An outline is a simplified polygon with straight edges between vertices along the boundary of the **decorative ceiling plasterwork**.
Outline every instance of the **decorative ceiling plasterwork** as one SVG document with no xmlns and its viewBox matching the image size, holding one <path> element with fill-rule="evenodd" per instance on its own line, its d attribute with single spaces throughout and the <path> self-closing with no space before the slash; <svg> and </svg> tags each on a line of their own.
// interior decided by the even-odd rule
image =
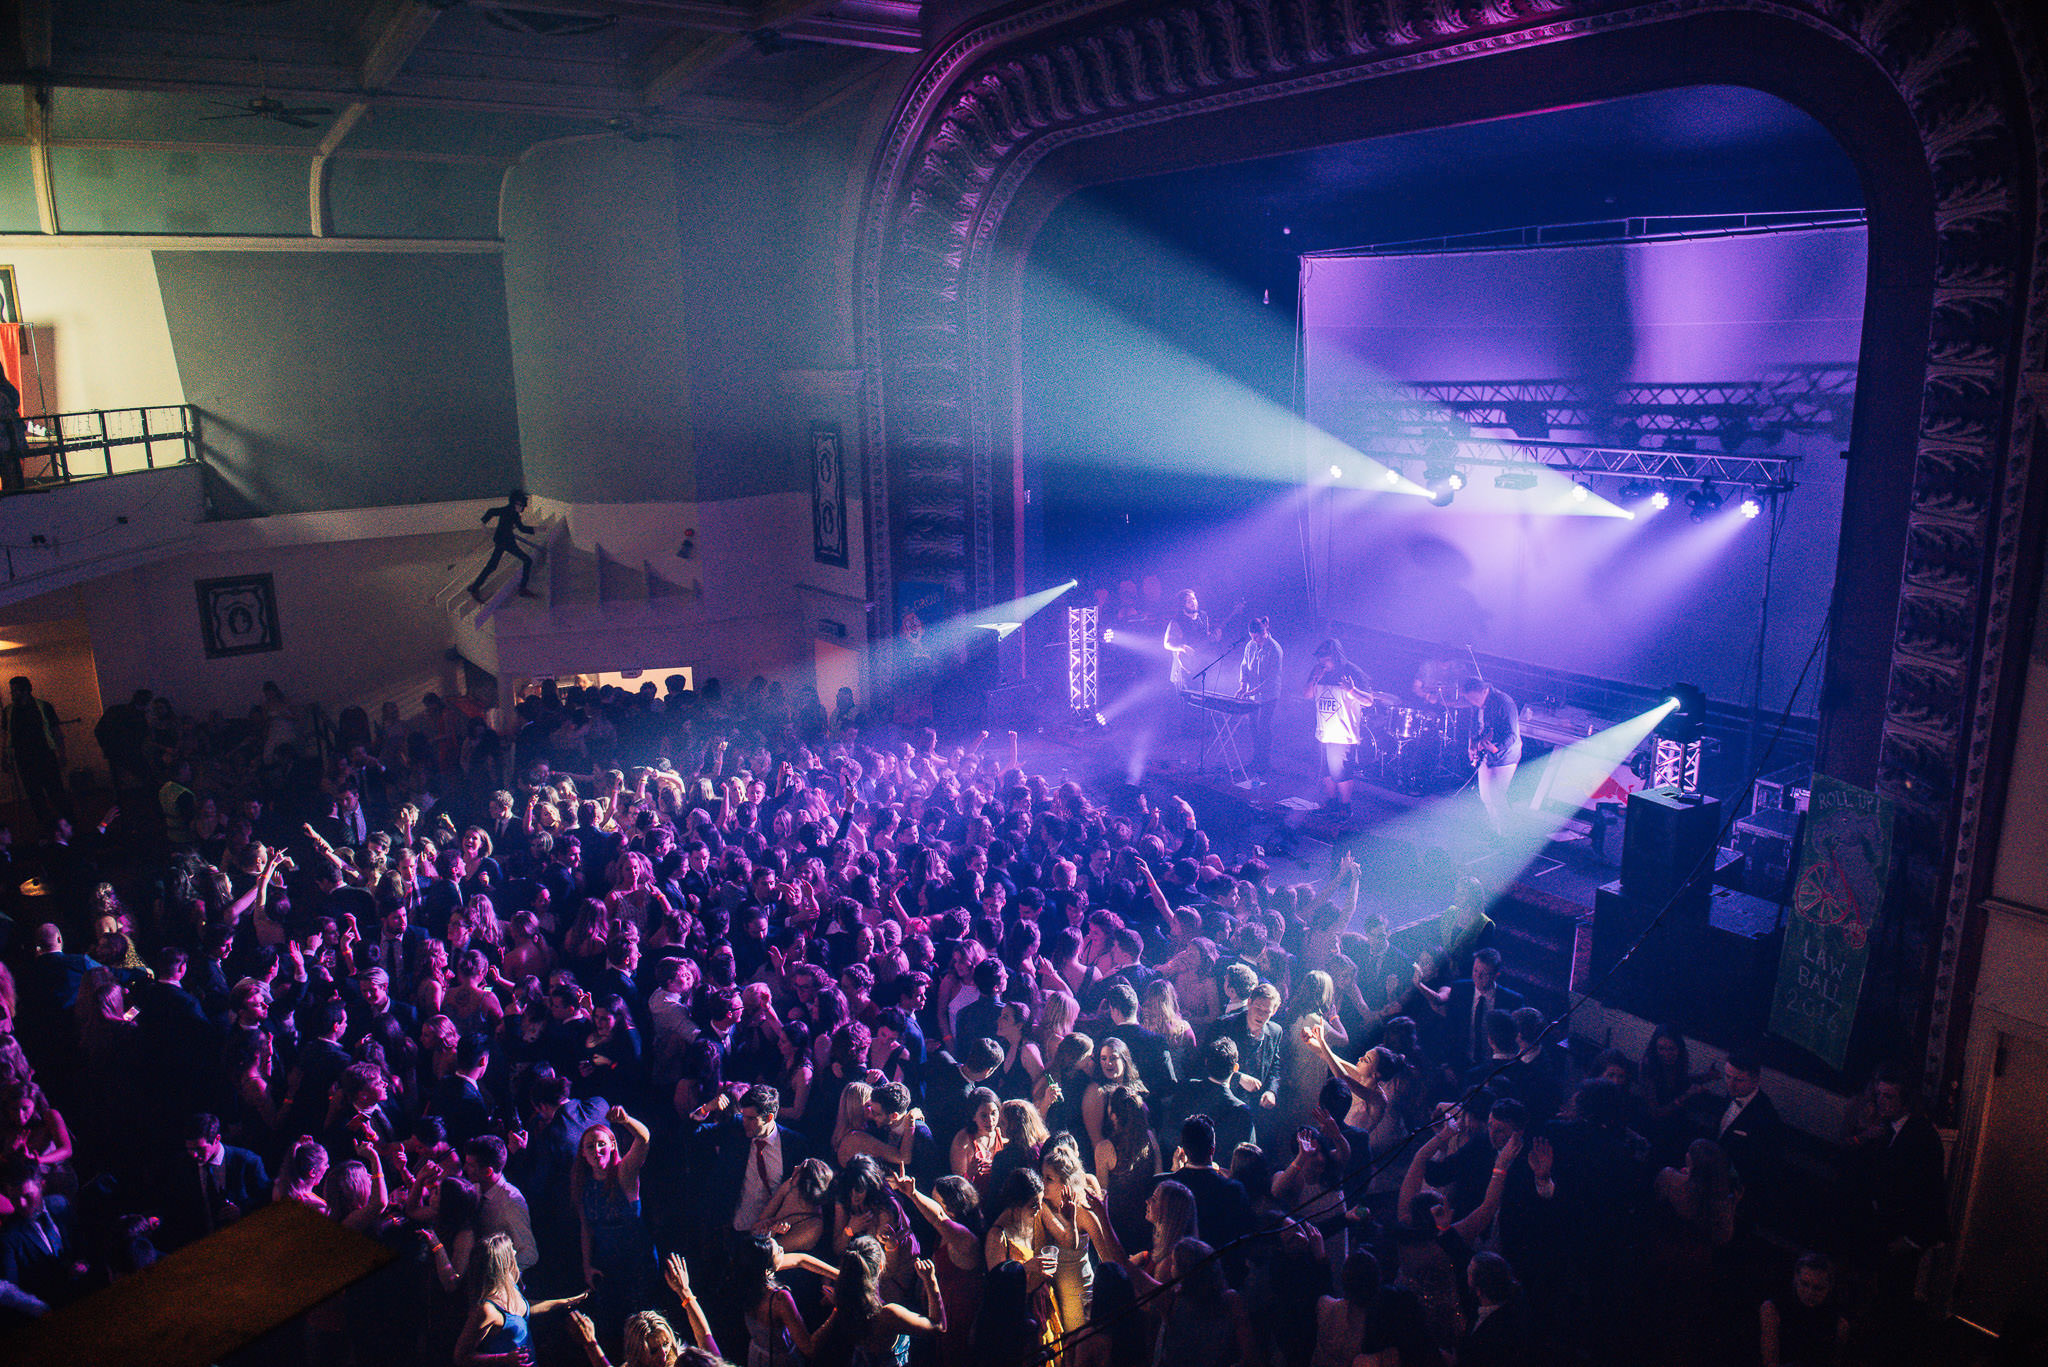
<svg viewBox="0 0 2048 1367">
<path fill-rule="evenodd" d="M 1109 6 L 1057 0 L 973 28 L 930 58 L 902 101 L 871 178 L 857 283 L 864 359 L 875 379 L 865 417 L 870 594 L 885 605 L 900 580 L 942 582 L 979 603 L 997 598 L 995 417 L 1011 380 L 991 373 L 991 342 L 1009 322 L 991 288 L 995 233 L 1020 187 L 1055 148 L 1132 127 L 1696 15 L 1756 14 L 1803 25 L 1868 60 L 1896 89 L 1918 132 L 1937 196 L 1935 275 L 1901 588 L 1878 769 L 1880 790 L 1900 804 L 1902 844 L 1894 910 L 1915 927 L 1899 947 L 1909 962 L 1932 958 L 1927 1046 L 1930 1077 L 1944 1065 L 1958 953 L 1977 868 L 1985 777 L 2006 632 L 2011 623 L 2029 452 L 2012 434 L 2032 431 L 2031 401 L 2017 393 L 2018 338 L 2039 366 L 2048 283 L 2043 277 L 2042 206 L 2020 196 L 2048 181 L 2040 120 L 2048 90 L 2024 3 L 2002 0 L 2002 17 L 1924 0 L 1714 0 L 1627 6 L 1575 0 L 1226 0 Z"/>
</svg>

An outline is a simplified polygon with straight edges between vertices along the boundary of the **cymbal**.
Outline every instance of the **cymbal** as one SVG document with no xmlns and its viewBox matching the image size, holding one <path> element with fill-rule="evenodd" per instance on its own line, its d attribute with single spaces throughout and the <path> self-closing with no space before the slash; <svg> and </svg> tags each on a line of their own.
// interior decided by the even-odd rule
<svg viewBox="0 0 2048 1367">
<path fill-rule="evenodd" d="M 1376 691 L 1369 695 L 1375 704 L 1385 706 L 1401 706 L 1401 700 L 1394 694 Z"/>
</svg>

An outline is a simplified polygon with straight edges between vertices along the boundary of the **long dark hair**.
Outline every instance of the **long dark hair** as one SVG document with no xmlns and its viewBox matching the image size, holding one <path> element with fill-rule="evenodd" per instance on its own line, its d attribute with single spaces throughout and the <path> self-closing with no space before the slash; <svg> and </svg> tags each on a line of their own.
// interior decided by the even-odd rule
<svg viewBox="0 0 2048 1367">
<path fill-rule="evenodd" d="M 773 1294 L 781 1285 L 776 1276 L 775 1249 L 772 1240 L 763 1235 L 749 1235 L 739 1240 L 732 1254 L 731 1271 L 732 1285 L 741 1306 L 751 1308 Z"/>
<path fill-rule="evenodd" d="M 972 1359 L 992 1367 L 1019 1367 L 1033 1356 L 1038 1346 L 1038 1325 L 1032 1309 L 1025 1265 L 1015 1260 L 1007 1260 L 989 1269 L 986 1276 L 980 1308 L 972 1330 Z M 1096 1293 L 1099 1306 L 1102 1277 L 1098 1272 Z"/>
</svg>

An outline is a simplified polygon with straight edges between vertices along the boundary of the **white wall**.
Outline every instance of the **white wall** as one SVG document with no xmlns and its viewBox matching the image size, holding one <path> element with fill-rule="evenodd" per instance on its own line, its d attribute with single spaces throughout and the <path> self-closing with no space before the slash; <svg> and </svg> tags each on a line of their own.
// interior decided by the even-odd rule
<svg viewBox="0 0 2048 1367">
<path fill-rule="evenodd" d="M 16 235 L 10 238 L 1 256 L 15 268 L 23 321 L 34 328 L 48 394 L 38 395 L 34 382 L 35 356 L 24 355 L 24 413 L 57 412 L 182 404 L 185 400 L 151 251 L 106 248 L 59 247 Z"/>
<path fill-rule="evenodd" d="M 118 699 L 143 686 L 168 696 L 182 713 L 241 712 L 259 700 L 262 682 L 274 680 L 294 702 L 321 702 L 332 713 L 352 702 L 372 709 L 391 698 L 411 713 L 423 692 L 454 687 L 454 667 L 443 657 L 452 639 L 452 621 L 432 602 L 434 593 L 475 558 L 479 538 L 468 533 L 443 533 L 323 544 L 267 546 L 183 556 L 98 579 L 77 591 L 92 635 L 102 694 Z M 274 575 L 281 651 L 217 659 L 205 657 L 195 583 L 202 579 L 259 572 Z"/>
</svg>

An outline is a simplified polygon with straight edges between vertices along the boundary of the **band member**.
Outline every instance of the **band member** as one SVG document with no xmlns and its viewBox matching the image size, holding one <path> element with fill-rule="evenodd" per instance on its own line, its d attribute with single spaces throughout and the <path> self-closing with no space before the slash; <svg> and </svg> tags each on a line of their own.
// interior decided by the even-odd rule
<svg viewBox="0 0 2048 1367">
<path fill-rule="evenodd" d="M 1518 709 L 1512 698 L 1477 677 L 1469 677 L 1461 684 L 1460 697 L 1479 711 L 1471 744 L 1471 759 L 1477 767 L 1477 787 L 1496 834 L 1505 834 L 1504 814 L 1509 786 L 1522 754 Z"/>
<path fill-rule="evenodd" d="M 1255 774 L 1262 775 L 1271 771 L 1270 751 L 1273 719 L 1279 697 L 1284 651 L 1270 633 L 1270 619 L 1265 616 L 1252 617 L 1248 625 L 1248 637 L 1240 663 L 1240 680 L 1237 697 L 1257 703 L 1251 717 L 1253 752 L 1251 767 Z"/>
<path fill-rule="evenodd" d="M 1200 608 L 1196 593 L 1192 589 L 1182 592 L 1180 611 L 1168 619 L 1163 643 L 1172 656 L 1171 681 L 1176 689 L 1184 691 L 1196 685 L 1195 675 L 1204 663 L 1196 657 L 1220 638 L 1220 630 Z"/>
<path fill-rule="evenodd" d="M 1373 704 L 1369 683 L 1363 674 L 1345 658 L 1340 641 L 1326 638 L 1315 650 L 1315 662 L 1303 694 L 1315 704 L 1316 738 L 1323 750 L 1326 770 L 1323 785 L 1327 806 L 1349 809 L 1357 785 L 1346 773 L 1350 750 L 1361 742 L 1363 710 Z"/>
</svg>

